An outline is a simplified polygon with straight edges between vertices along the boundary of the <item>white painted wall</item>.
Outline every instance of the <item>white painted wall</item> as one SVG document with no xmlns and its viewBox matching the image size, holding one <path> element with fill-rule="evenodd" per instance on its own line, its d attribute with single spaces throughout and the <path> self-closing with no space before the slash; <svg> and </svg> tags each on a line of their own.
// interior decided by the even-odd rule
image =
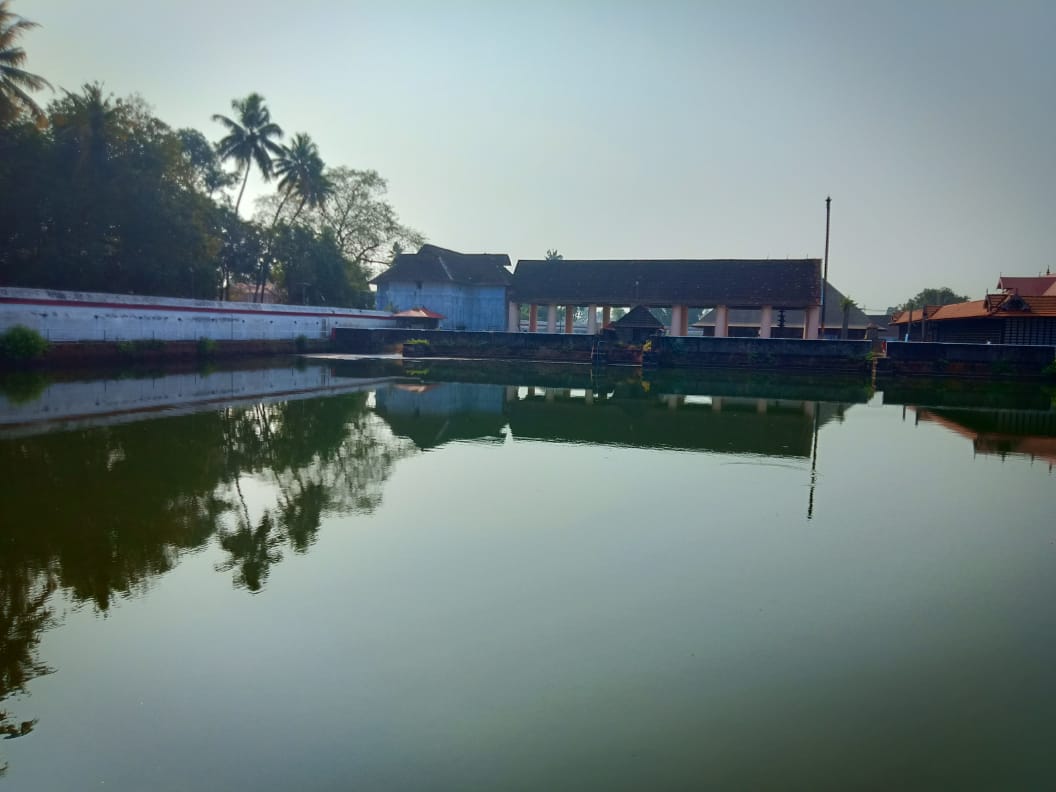
<svg viewBox="0 0 1056 792">
<path fill-rule="evenodd" d="M 171 298 L 0 287 L 0 332 L 19 324 L 35 329 L 51 341 L 112 341 L 137 340 L 194 341 L 204 337 L 216 340 L 288 340 L 303 335 L 311 339 L 327 338 L 335 327 L 384 328 L 396 326 L 392 314 L 387 312 L 325 307 L 223 302 Z"/>
</svg>

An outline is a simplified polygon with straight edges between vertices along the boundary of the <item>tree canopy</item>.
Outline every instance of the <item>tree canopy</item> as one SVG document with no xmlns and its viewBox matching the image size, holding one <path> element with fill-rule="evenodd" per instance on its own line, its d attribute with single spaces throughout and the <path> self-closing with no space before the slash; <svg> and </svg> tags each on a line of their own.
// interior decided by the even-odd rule
<svg viewBox="0 0 1056 792">
<path fill-rule="evenodd" d="M 51 86 L 45 79 L 22 68 L 27 54 L 17 43 L 22 34 L 39 25 L 14 14 L 10 9 L 10 0 L 0 0 L 0 124 L 7 124 L 27 113 L 36 123 L 44 123 L 44 113 L 29 92 L 41 90 Z"/>
<path fill-rule="evenodd" d="M 49 86 L 46 81 L 21 69 L 27 55 L 15 42 L 35 25 L 12 14 L 9 0 L 0 0 L 0 285 L 220 299 L 238 292 L 262 297 L 269 274 L 280 300 L 363 307 L 373 304 L 367 281 L 374 268 L 388 264 L 394 249 L 421 246 L 425 237 L 402 223 L 385 197 L 386 182 L 376 171 L 327 166 L 310 134 L 301 131 L 281 146 L 282 132 L 259 92 L 232 101 L 233 116 L 212 115 L 225 132 L 215 144 L 196 128 L 171 129 L 140 96 L 117 98 L 93 81 L 74 91 L 66 90 L 42 110 L 27 92 Z M 256 219 L 244 220 L 238 213 L 253 168 L 266 180 L 277 179 L 277 191 L 260 201 Z"/>
<path fill-rule="evenodd" d="M 888 310 L 889 314 L 899 310 L 908 310 L 920 308 L 929 305 L 944 305 L 970 301 L 970 297 L 956 294 L 951 288 L 945 287 L 924 289 L 901 305 Z"/>
</svg>

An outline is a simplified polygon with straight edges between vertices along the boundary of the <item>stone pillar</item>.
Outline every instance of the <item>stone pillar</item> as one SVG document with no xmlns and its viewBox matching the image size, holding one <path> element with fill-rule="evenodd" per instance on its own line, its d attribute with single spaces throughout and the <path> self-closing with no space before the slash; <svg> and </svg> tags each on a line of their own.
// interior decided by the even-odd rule
<svg viewBox="0 0 1056 792">
<path fill-rule="evenodd" d="M 669 333 L 672 336 L 681 336 L 683 306 L 679 305 L 675 305 L 671 307 L 671 323 Z"/>
<path fill-rule="evenodd" d="M 597 305 L 595 304 L 588 305 L 587 324 L 587 331 L 588 335 L 592 336 L 597 334 Z"/>
<path fill-rule="evenodd" d="M 537 332 L 538 306 L 534 303 L 529 305 L 529 332 L 533 333 Z"/>
<path fill-rule="evenodd" d="M 681 331 L 680 336 L 688 336 L 689 322 L 689 306 L 682 305 L 682 312 Z"/>
<path fill-rule="evenodd" d="M 602 327 L 606 326 L 610 323 L 611 319 L 611 306 L 606 305 L 603 307 L 602 318 Z"/>
<path fill-rule="evenodd" d="M 724 305 L 715 306 L 715 326 L 714 337 L 728 337 L 728 307 Z"/>
<path fill-rule="evenodd" d="M 556 333 L 556 326 L 557 308 L 556 304 L 548 304 L 547 321 L 547 333 Z"/>
<path fill-rule="evenodd" d="M 508 321 L 507 332 L 519 332 L 520 314 L 520 304 L 511 301 L 508 305 Z"/>
<path fill-rule="evenodd" d="M 572 334 L 574 331 L 575 307 L 571 305 L 566 305 L 565 326 L 565 334 Z"/>
<path fill-rule="evenodd" d="M 771 338 L 771 330 L 773 323 L 773 310 L 771 305 L 766 305 L 761 308 L 760 319 L 759 338 Z"/>
<path fill-rule="evenodd" d="M 804 339 L 817 340 L 819 331 L 821 310 L 819 305 L 807 307 L 805 314 L 805 318 Z"/>
</svg>

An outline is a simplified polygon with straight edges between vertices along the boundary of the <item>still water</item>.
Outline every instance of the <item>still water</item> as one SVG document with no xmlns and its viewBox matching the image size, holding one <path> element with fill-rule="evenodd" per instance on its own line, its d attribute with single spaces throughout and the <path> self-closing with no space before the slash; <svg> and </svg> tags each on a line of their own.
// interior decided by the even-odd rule
<svg viewBox="0 0 1056 792">
<path fill-rule="evenodd" d="M 4 713 L 0 787 L 20 790 L 783 789 L 1044 789 L 1056 784 L 1056 413 L 1051 392 L 872 392 L 867 386 L 614 374 L 600 381 L 581 368 L 396 370 L 380 365 L 339 369 L 318 366 L 74 382 L 14 383 L 0 397 L 0 705 Z"/>
</svg>

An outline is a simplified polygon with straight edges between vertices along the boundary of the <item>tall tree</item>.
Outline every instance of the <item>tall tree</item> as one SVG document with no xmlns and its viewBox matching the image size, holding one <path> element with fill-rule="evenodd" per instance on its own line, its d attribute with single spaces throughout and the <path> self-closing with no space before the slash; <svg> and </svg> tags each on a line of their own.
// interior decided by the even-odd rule
<svg viewBox="0 0 1056 792">
<path fill-rule="evenodd" d="M 297 133 L 289 146 L 283 146 L 281 153 L 274 162 L 274 173 L 280 178 L 278 191 L 281 197 L 271 224 L 272 234 L 283 210 L 291 197 L 297 196 L 299 200 L 297 207 L 289 221 L 291 225 L 295 223 L 306 205 L 312 208 L 319 207 L 334 188 L 324 173 L 325 166 L 316 145 L 306 133 Z M 254 301 L 262 301 L 271 258 L 270 254 L 261 259 Z"/>
<path fill-rule="evenodd" d="M 426 240 L 421 233 L 401 223 L 395 210 L 385 198 L 386 182 L 376 171 L 338 167 L 325 170 L 325 176 L 333 189 L 317 208 L 306 204 L 304 213 L 298 215 L 301 222 L 309 226 L 319 235 L 328 230 L 332 233 L 344 257 L 358 267 L 373 271 L 392 263 L 393 244 L 399 244 L 401 249 L 417 249 Z M 282 199 L 278 196 L 270 196 L 259 201 L 258 220 L 264 222 L 276 213 L 276 207 Z M 295 213 L 288 203 L 280 212 L 280 218 L 292 223 Z"/>
<path fill-rule="evenodd" d="M 26 91 L 36 91 L 52 87 L 44 78 L 26 71 L 22 67 L 26 58 L 25 50 L 15 44 L 23 33 L 39 25 L 14 14 L 10 9 L 10 0 L 0 0 L 0 125 L 8 124 L 25 112 L 29 114 L 40 127 L 46 122 L 46 115 Z"/>
<path fill-rule="evenodd" d="M 547 261 L 554 261 L 563 260 L 563 255 L 558 252 L 557 249 L 547 249 L 545 259 Z"/>
<path fill-rule="evenodd" d="M 270 112 L 267 108 L 261 95 L 255 92 L 243 99 L 232 100 L 232 108 L 237 116 L 237 120 L 218 114 L 212 115 L 213 120 L 222 124 L 229 133 L 218 142 L 218 153 L 223 160 L 232 159 L 244 170 L 241 187 L 235 205 L 235 211 L 237 215 L 252 164 L 256 164 L 265 181 L 270 180 L 273 172 L 272 155 L 282 155 L 282 147 L 273 139 L 281 139 L 283 135 L 281 127 L 271 121 Z"/>
<path fill-rule="evenodd" d="M 273 222 L 277 221 L 286 202 L 293 196 L 299 197 L 299 203 L 290 222 L 294 223 L 306 205 L 313 209 L 320 206 L 333 190 L 333 186 L 324 172 L 325 166 L 320 156 L 317 146 L 306 133 L 298 133 L 293 138 L 289 146 L 283 146 L 281 153 L 274 162 L 274 172 L 279 178 L 278 190 L 282 197 Z"/>
</svg>

